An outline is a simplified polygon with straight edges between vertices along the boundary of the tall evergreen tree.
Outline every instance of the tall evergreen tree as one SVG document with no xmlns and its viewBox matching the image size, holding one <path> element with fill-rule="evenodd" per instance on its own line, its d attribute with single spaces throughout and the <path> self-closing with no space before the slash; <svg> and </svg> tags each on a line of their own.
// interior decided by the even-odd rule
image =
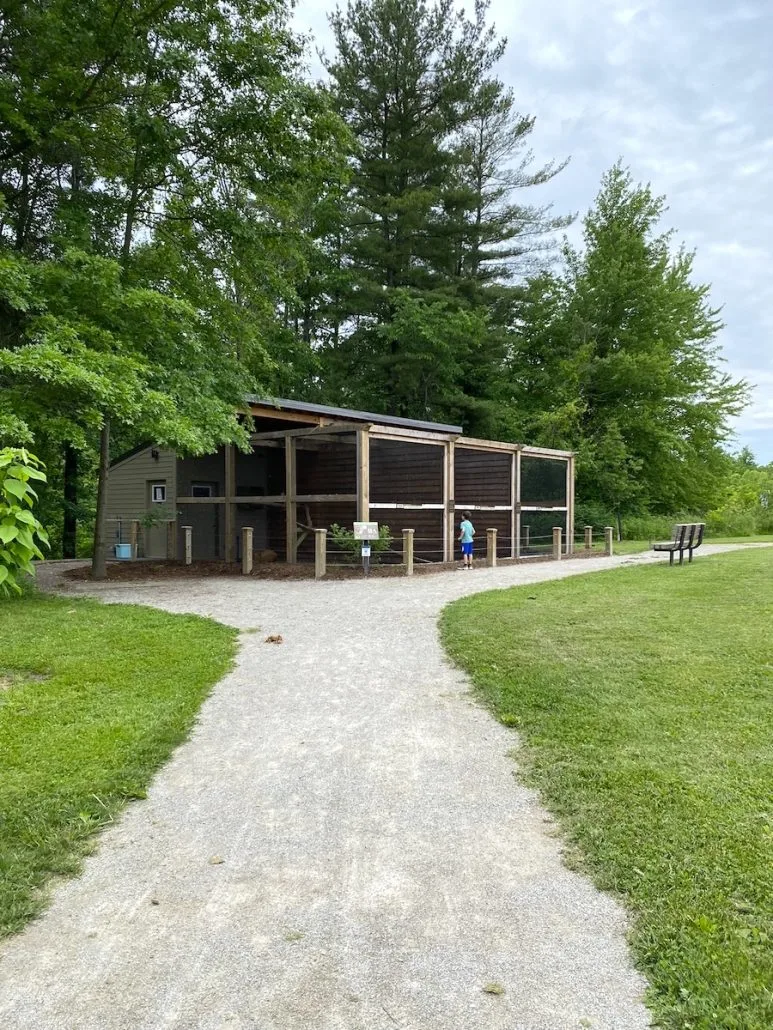
<svg viewBox="0 0 773 1030">
<path fill-rule="evenodd" d="M 605 175 L 596 203 L 584 221 L 584 251 L 565 250 L 567 270 L 562 276 L 545 276 L 531 284 L 515 331 L 510 376 L 514 409 L 521 412 L 520 431 L 548 444 L 572 446 L 580 451 L 580 489 L 583 498 L 619 515 L 635 509 L 662 511 L 704 510 L 712 501 L 727 462 L 721 445 L 729 437 L 729 421 L 746 403 L 747 386 L 723 373 L 717 335 L 721 327 L 718 311 L 710 306 L 708 286 L 693 284 L 693 254 L 672 247 L 672 234 L 658 231 L 665 198 L 654 196 L 648 186 L 635 185 L 629 172 L 618 164 Z"/>
<path fill-rule="evenodd" d="M 344 281 L 338 309 L 344 316 L 322 357 L 333 397 L 407 415 L 459 420 L 472 431 L 492 430 L 496 385 L 507 344 L 495 318 L 499 296 L 484 291 L 493 282 L 502 287 L 531 230 L 555 228 L 546 212 L 516 205 L 512 195 L 517 188 L 546 181 L 559 169 L 549 166 L 529 174 L 529 154 L 516 158 L 534 123 L 515 114 L 512 95 L 490 76 L 506 45 L 486 23 L 488 4 L 480 0 L 469 18 L 456 9 L 452 0 L 353 0 L 331 19 L 337 51 L 328 64 L 333 96 L 357 143 L 342 239 Z"/>
</svg>

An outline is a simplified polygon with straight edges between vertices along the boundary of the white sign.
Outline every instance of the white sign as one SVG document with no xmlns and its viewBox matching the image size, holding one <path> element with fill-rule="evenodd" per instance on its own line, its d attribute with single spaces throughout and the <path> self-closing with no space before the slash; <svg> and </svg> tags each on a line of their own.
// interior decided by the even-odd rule
<svg viewBox="0 0 773 1030">
<path fill-rule="evenodd" d="M 366 541 L 379 539 L 379 527 L 377 522 L 354 522 L 354 536 L 355 540 Z"/>
<path fill-rule="evenodd" d="M 361 554 L 363 558 L 370 557 L 371 551 L 371 547 L 369 542 L 363 542 L 361 549 Z"/>
</svg>

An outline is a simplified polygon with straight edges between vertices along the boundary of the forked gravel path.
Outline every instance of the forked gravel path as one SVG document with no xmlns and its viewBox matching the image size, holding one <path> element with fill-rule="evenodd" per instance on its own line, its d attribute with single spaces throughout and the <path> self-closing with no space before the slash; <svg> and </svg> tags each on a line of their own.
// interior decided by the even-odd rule
<svg viewBox="0 0 773 1030">
<path fill-rule="evenodd" d="M 518 738 L 473 701 L 466 678 L 443 659 L 436 618 L 446 602 L 473 592 L 651 561 L 648 556 L 527 565 L 420 577 L 320 583 L 214 578 L 71 588 L 112 601 L 147 603 L 170 611 L 203 613 L 244 630 L 237 668 L 212 691 L 191 737 L 158 774 L 145 801 L 132 804 L 119 824 L 104 833 L 82 876 L 60 885 L 46 914 L 0 948 L 0 1028 L 11 1030 L 539 1030 L 589 1027 L 642 1030 L 650 1024 L 641 1000 L 644 983 L 632 967 L 625 943 L 626 919 L 618 904 L 561 864 L 561 843 L 534 794 L 517 783 L 511 752 Z M 283 644 L 264 643 L 268 634 L 282 634 Z M 504 994 L 486 993 L 486 985 L 501 985 Z"/>
</svg>

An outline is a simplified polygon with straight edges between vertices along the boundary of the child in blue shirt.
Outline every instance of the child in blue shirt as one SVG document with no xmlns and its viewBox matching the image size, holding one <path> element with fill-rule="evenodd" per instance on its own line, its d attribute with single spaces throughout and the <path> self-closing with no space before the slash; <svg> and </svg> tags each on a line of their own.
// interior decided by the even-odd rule
<svg viewBox="0 0 773 1030">
<path fill-rule="evenodd" d="M 471 520 L 471 513 L 466 511 L 463 514 L 463 519 L 460 525 L 460 531 L 459 540 L 461 545 L 463 564 L 463 568 L 472 568 L 473 554 L 473 539 L 475 534 L 475 530 Z"/>
</svg>

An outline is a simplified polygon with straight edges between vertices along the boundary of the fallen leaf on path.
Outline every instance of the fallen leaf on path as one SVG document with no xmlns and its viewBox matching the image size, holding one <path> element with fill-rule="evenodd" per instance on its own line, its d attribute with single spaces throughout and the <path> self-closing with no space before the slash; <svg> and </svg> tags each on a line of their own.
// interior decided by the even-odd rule
<svg viewBox="0 0 773 1030">
<path fill-rule="evenodd" d="M 283 643 L 283 637 L 279 634 L 273 634 L 266 637 L 264 642 L 268 643 L 272 643 L 279 644 Z"/>
<path fill-rule="evenodd" d="M 225 860 L 218 855 L 214 856 L 210 857 L 209 862 L 210 865 L 215 865 L 224 864 Z"/>
</svg>

